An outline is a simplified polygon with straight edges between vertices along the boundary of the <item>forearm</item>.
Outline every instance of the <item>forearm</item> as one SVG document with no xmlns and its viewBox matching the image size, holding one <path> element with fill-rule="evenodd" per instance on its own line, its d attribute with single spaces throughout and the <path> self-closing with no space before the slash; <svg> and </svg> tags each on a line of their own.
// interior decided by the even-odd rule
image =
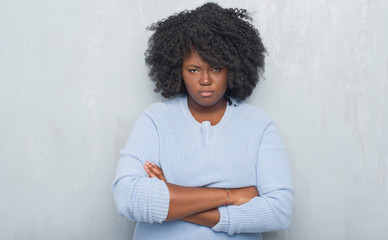
<svg viewBox="0 0 388 240">
<path fill-rule="evenodd" d="M 293 190 L 291 186 L 284 186 L 276 190 L 277 189 L 270 189 L 269 192 L 265 193 L 260 197 L 255 198 L 243 205 L 222 207 L 219 208 L 220 218 L 219 222 L 213 228 L 214 231 L 219 232 L 225 232 L 231 235 L 241 233 L 247 233 L 262 232 L 284 230 L 290 225 L 293 202 Z"/>
<path fill-rule="evenodd" d="M 169 202 L 169 194 L 168 189 L 164 183 L 156 179 L 152 179 L 143 177 L 131 178 L 133 177 L 122 177 L 118 176 L 115 180 L 112 189 L 118 212 L 127 218 L 133 221 L 152 223 L 156 222 L 160 223 L 165 221 L 168 212 Z"/>
<path fill-rule="evenodd" d="M 220 212 L 219 214 L 218 208 L 214 208 L 206 211 L 195 214 L 182 218 L 181 220 L 192 223 L 196 224 L 210 227 L 214 227 L 219 221 L 220 217 Z"/>
<path fill-rule="evenodd" d="M 170 198 L 169 208 L 167 217 L 166 221 L 184 218 L 193 215 L 209 210 L 216 208 L 220 206 L 224 205 L 227 199 L 227 193 L 225 189 L 209 188 L 201 188 L 187 187 L 166 183 L 169 190 Z M 208 214 L 204 215 L 198 215 L 199 216 L 208 216 Z M 194 219 L 193 217 L 188 219 Z M 214 221 L 210 221 L 211 224 Z"/>
</svg>

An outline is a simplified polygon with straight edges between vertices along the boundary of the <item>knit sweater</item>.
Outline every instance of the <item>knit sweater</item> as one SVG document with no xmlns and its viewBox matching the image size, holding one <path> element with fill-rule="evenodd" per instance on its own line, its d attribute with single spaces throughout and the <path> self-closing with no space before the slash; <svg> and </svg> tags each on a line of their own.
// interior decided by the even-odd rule
<svg viewBox="0 0 388 240">
<path fill-rule="evenodd" d="M 154 103 L 144 110 L 136 122 L 125 146 L 121 151 L 112 190 L 119 213 L 130 220 L 137 222 L 133 239 L 179 240 L 184 239 L 262 239 L 261 232 L 280 230 L 287 228 L 290 223 L 293 204 L 293 189 L 290 169 L 283 143 L 270 116 L 260 109 L 245 103 L 235 103 L 228 105 L 220 122 L 212 127 L 209 121 L 197 122 L 192 115 L 187 104 L 187 97 L 178 97 L 162 103 Z M 217 188 L 237 188 L 255 185 L 260 195 L 239 206 L 219 206 L 220 220 L 213 228 L 190 223 L 180 220 L 166 221 L 169 205 L 169 192 L 165 183 L 157 178 L 149 178 L 143 167 L 145 161 L 153 162 L 163 170 L 167 182 L 183 186 Z"/>
</svg>

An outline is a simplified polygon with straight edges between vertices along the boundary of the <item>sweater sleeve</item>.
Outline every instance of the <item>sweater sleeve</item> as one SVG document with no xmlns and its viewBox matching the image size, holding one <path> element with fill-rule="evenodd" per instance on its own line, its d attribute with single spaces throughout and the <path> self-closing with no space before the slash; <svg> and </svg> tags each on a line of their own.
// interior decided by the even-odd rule
<svg viewBox="0 0 388 240">
<path fill-rule="evenodd" d="M 159 165 L 159 143 L 157 129 L 149 114 L 143 113 L 137 120 L 133 128 L 125 147 L 120 152 L 120 159 L 116 171 L 116 175 L 112 185 L 112 190 L 117 208 L 118 212 L 123 216 L 131 220 L 135 221 L 152 223 L 155 222 L 161 223 L 166 219 L 169 205 L 169 192 L 165 183 L 157 178 L 149 178 L 143 167 L 145 161 L 149 161 Z"/>
<path fill-rule="evenodd" d="M 245 204 L 238 206 L 231 205 L 223 207 L 219 207 L 220 216 L 220 220 L 212 229 L 217 232 L 225 232 L 231 235 L 241 233 L 255 233 L 288 229 L 290 224 L 293 205 L 293 194 L 294 194 L 290 169 L 286 154 L 285 148 L 275 125 L 271 121 L 264 132 L 260 145 L 256 169 L 257 173 L 257 188 L 260 196 L 252 199 Z"/>
</svg>

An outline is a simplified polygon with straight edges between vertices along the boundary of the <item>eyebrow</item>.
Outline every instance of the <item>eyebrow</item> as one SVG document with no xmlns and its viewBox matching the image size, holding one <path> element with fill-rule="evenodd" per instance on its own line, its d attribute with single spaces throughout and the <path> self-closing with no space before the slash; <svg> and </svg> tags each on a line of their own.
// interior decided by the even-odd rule
<svg viewBox="0 0 388 240">
<path fill-rule="evenodd" d="M 190 64 L 183 67 L 189 67 L 200 68 L 202 67 L 192 64 Z M 210 66 L 210 68 L 225 68 L 222 66 Z"/>
<path fill-rule="evenodd" d="M 196 65 L 191 64 L 189 65 L 184 66 L 187 67 L 191 67 L 198 68 L 202 68 Z"/>
</svg>

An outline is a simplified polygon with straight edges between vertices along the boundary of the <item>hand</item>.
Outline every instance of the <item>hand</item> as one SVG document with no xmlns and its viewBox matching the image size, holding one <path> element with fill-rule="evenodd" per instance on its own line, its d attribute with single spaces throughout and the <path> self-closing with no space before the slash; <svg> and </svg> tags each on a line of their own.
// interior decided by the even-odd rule
<svg viewBox="0 0 388 240">
<path fill-rule="evenodd" d="M 259 194 L 256 187 L 255 186 L 251 186 L 249 187 L 240 188 L 234 189 L 229 189 L 230 193 L 230 197 L 229 204 L 232 205 L 241 205 L 248 202 L 253 198 L 259 196 Z"/>
<path fill-rule="evenodd" d="M 163 181 L 166 182 L 166 180 L 163 173 L 162 169 L 157 166 L 156 164 L 146 161 L 144 166 L 143 167 L 146 172 L 151 178 L 154 177 L 158 178 L 158 179 Z"/>
</svg>

